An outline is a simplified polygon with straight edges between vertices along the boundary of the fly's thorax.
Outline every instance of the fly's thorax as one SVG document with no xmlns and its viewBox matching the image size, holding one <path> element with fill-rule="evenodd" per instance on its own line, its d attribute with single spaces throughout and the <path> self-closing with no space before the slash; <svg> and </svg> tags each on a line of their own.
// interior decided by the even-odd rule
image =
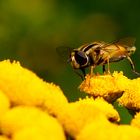
<svg viewBox="0 0 140 140">
<path fill-rule="evenodd" d="M 103 42 L 96 42 L 98 41 L 84 45 L 80 47 L 79 46 L 79 50 L 80 50 L 86 53 L 87 54 L 89 54 L 93 51 L 100 47 L 105 43 Z"/>
<path fill-rule="evenodd" d="M 73 68 L 78 69 L 84 67 L 86 67 L 87 66 L 89 62 L 89 58 L 87 54 L 85 52 L 77 50 L 73 50 L 70 56 L 71 60 L 71 64 Z"/>
</svg>

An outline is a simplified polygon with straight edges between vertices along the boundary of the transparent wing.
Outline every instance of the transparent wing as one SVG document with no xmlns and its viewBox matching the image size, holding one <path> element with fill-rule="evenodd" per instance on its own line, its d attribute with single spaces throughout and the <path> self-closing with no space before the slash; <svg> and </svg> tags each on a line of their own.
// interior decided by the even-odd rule
<svg viewBox="0 0 140 140">
<path fill-rule="evenodd" d="M 58 55 L 59 60 L 64 63 L 67 63 L 70 57 L 70 55 L 73 49 L 69 47 L 60 46 L 62 47 L 58 47 L 57 46 L 56 51 Z"/>
<path fill-rule="evenodd" d="M 136 39 L 133 37 L 125 37 L 127 38 L 123 38 L 115 42 L 114 44 L 121 45 L 125 47 L 133 47 L 135 44 Z"/>
<path fill-rule="evenodd" d="M 136 45 L 135 44 L 136 39 L 132 37 L 127 37 L 125 38 L 124 38 L 114 41 L 110 43 L 104 43 L 101 47 L 102 49 L 106 49 L 110 50 L 111 49 L 112 51 L 111 45 L 117 45 L 115 46 L 120 45 L 126 48 L 130 48 Z M 108 46 L 109 46 L 109 47 L 108 48 Z"/>
</svg>

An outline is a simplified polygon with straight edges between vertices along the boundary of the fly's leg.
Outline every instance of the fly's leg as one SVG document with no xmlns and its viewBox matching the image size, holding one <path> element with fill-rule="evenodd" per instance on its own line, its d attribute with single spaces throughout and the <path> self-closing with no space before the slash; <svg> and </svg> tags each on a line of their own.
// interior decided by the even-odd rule
<svg viewBox="0 0 140 140">
<path fill-rule="evenodd" d="M 107 74 L 110 74 L 110 69 L 109 62 L 109 58 L 107 58 Z"/>
<path fill-rule="evenodd" d="M 134 64 L 132 60 L 129 56 L 126 57 L 127 59 L 130 63 L 132 70 L 136 75 L 140 75 L 140 73 L 136 72 Z"/>
<path fill-rule="evenodd" d="M 106 72 L 105 65 L 103 65 L 102 70 L 103 70 L 103 74 Z"/>
<path fill-rule="evenodd" d="M 91 66 L 90 69 L 90 74 L 92 77 L 93 73 L 93 68 L 95 67 Z"/>
<path fill-rule="evenodd" d="M 93 71 L 95 67 L 96 66 L 91 66 L 90 69 L 90 76 L 93 76 Z"/>
</svg>

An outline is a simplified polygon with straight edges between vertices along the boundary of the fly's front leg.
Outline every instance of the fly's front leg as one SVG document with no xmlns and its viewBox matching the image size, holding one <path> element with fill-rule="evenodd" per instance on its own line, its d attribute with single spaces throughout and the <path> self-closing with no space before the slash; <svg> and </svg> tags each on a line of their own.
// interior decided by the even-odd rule
<svg viewBox="0 0 140 140">
<path fill-rule="evenodd" d="M 95 67 L 96 66 L 91 66 L 90 69 L 90 75 L 92 76 L 93 75 L 93 71 Z"/>
<path fill-rule="evenodd" d="M 93 73 L 93 70 L 94 66 L 91 66 L 90 69 L 90 74 L 92 77 Z"/>
<path fill-rule="evenodd" d="M 136 72 L 134 64 L 132 60 L 129 56 L 126 57 L 127 59 L 130 63 L 132 70 L 135 74 L 140 75 L 140 73 Z"/>
</svg>

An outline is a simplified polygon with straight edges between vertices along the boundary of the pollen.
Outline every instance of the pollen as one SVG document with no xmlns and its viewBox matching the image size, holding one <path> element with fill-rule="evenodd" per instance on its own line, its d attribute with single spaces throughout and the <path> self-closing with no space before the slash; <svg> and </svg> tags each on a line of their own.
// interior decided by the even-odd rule
<svg viewBox="0 0 140 140">
<path fill-rule="evenodd" d="M 60 113 L 58 118 L 61 123 L 64 127 L 67 133 L 71 135 L 72 137 L 76 137 L 78 134 L 83 128 L 86 124 L 90 124 L 93 120 L 100 120 L 100 118 L 104 118 L 110 120 L 118 122 L 120 120 L 119 115 L 116 110 L 115 110 L 111 104 L 107 103 L 104 99 L 99 99 L 88 98 L 84 99 L 81 99 L 78 101 L 70 103 L 66 106 L 65 111 Z"/>
<path fill-rule="evenodd" d="M 0 62 L 0 88 L 9 99 L 13 106 L 16 105 L 24 105 L 39 106 L 47 109 L 50 113 L 55 114 L 60 111 L 63 106 L 64 105 L 68 102 L 62 91 L 59 86 L 56 85 L 52 83 L 45 82 L 34 73 L 31 71 L 27 69 L 22 67 L 19 62 L 15 62 L 15 61 L 11 63 L 9 60 L 5 60 Z"/>
<path fill-rule="evenodd" d="M 129 80 L 128 78 L 124 76 L 122 72 L 118 73 L 119 72 L 114 72 L 111 76 L 110 74 L 98 75 L 92 75 L 94 76 L 87 75 L 85 79 L 81 84 L 79 88 L 80 88 L 81 91 L 83 91 L 88 94 L 91 95 L 96 98 L 97 97 L 102 97 L 106 100 L 110 102 L 114 101 L 115 100 L 121 96 L 122 96 L 123 93 L 125 89 L 129 82 Z"/>
</svg>

